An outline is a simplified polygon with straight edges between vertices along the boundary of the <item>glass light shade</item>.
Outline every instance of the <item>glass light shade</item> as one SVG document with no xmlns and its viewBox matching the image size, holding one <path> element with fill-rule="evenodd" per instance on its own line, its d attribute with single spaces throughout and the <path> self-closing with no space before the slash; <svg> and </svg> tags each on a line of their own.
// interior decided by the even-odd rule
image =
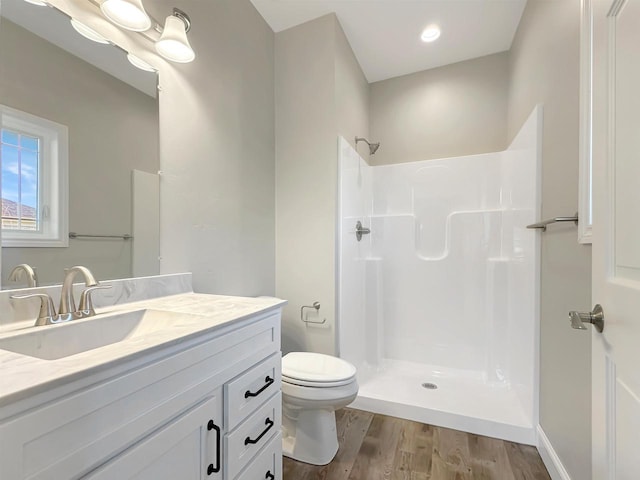
<svg viewBox="0 0 640 480">
<path fill-rule="evenodd" d="M 144 8 L 141 0 L 104 0 L 100 7 L 104 15 L 111 21 L 117 25 L 128 30 L 135 31 L 145 31 L 149 29 L 152 23 Z"/>
<path fill-rule="evenodd" d="M 173 15 L 166 18 L 164 29 L 162 33 L 161 38 L 157 41 L 155 46 L 158 53 L 168 60 L 180 63 L 187 63 L 194 60 L 195 54 L 189 43 L 187 36 L 185 23 L 179 18 Z"/>
<path fill-rule="evenodd" d="M 40 6 L 46 6 L 49 4 L 45 1 L 41 0 L 26 0 L 24 1 L 33 5 Z"/>
<path fill-rule="evenodd" d="M 426 28 L 423 32 L 421 36 L 422 41 L 425 42 L 432 42 L 436 40 L 440 37 L 441 33 L 440 29 L 436 26 L 431 26 Z"/>
<path fill-rule="evenodd" d="M 151 72 L 156 72 L 155 68 L 145 61 L 134 55 L 128 52 L 127 57 L 128 61 L 134 66 L 144 71 Z"/>
<path fill-rule="evenodd" d="M 103 44 L 109 44 L 110 42 L 101 35 L 94 30 L 73 18 L 70 21 L 72 26 L 79 34 L 92 41 Z"/>
</svg>

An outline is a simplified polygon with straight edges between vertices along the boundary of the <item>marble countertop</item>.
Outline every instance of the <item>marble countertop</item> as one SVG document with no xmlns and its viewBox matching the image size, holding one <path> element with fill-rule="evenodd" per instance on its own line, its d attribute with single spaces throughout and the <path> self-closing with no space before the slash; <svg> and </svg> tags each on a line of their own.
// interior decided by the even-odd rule
<svg viewBox="0 0 640 480">
<path fill-rule="evenodd" d="M 172 312 L 172 318 L 180 320 L 182 314 L 185 321 L 151 331 L 147 334 L 126 338 L 122 341 L 55 360 L 45 360 L 0 349 L 0 407 L 73 381 L 102 369 L 113 366 L 200 335 L 210 333 L 254 315 L 278 310 L 287 302 L 273 297 L 250 298 L 188 293 L 175 295 L 97 309 L 98 316 L 73 322 L 90 322 L 103 314 L 107 316 L 118 313 L 147 309 Z M 68 324 L 37 327 L 31 321 L 15 324 L 12 330 L 1 334 L 0 338 L 17 335 L 28 330 L 65 328 Z"/>
</svg>

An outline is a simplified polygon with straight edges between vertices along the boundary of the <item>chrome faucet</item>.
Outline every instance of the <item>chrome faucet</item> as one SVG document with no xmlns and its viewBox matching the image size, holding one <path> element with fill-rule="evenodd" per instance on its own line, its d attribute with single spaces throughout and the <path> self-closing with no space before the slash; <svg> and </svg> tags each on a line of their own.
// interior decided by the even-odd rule
<svg viewBox="0 0 640 480">
<path fill-rule="evenodd" d="M 75 266 L 65 270 L 65 275 L 61 291 L 60 303 L 58 312 L 58 316 L 62 319 L 67 320 L 71 320 L 81 318 L 88 316 L 77 310 L 73 294 L 73 283 L 75 276 L 79 273 L 83 273 L 86 287 L 93 287 L 98 286 L 98 283 L 88 268 L 81 266 Z"/>
<path fill-rule="evenodd" d="M 18 282 L 22 279 L 22 274 L 25 273 L 27 278 L 27 283 L 29 288 L 37 287 L 38 280 L 37 275 L 35 271 L 30 265 L 26 264 L 21 264 L 14 267 L 8 276 L 8 280 L 12 282 Z"/>
<path fill-rule="evenodd" d="M 34 326 L 49 325 L 67 322 L 76 319 L 91 317 L 96 314 L 91 296 L 92 292 L 98 289 L 106 289 L 111 288 L 111 285 L 100 285 L 96 280 L 88 268 L 81 266 L 75 266 L 65 270 L 65 276 L 61 291 L 60 306 L 57 315 L 51 297 L 45 293 L 40 293 L 25 295 L 12 295 L 10 299 L 22 299 L 39 298 L 41 302 L 38 317 Z M 78 273 L 83 273 L 87 288 L 82 292 L 80 306 L 76 309 L 73 293 L 73 280 Z"/>
</svg>

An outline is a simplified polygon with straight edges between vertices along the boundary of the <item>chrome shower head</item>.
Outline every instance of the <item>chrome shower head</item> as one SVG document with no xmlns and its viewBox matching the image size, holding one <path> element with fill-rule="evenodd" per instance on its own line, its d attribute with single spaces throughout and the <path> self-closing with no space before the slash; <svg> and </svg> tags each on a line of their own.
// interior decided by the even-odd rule
<svg viewBox="0 0 640 480">
<path fill-rule="evenodd" d="M 366 139 L 361 137 L 357 137 L 355 138 L 356 148 L 358 143 L 358 142 L 362 141 L 366 143 L 369 147 L 369 149 L 370 155 L 374 155 L 380 147 L 380 143 L 371 143 Z"/>
</svg>

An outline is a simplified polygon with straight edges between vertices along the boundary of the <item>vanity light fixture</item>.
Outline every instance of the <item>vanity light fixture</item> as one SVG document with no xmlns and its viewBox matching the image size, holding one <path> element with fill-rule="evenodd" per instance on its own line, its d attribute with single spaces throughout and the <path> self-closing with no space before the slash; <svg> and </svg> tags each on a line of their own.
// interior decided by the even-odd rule
<svg viewBox="0 0 640 480">
<path fill-rule="evenodd" d="M 128 61 L 134 66 L 144 71 L 145 71 L 154 73 L 158 71 L 152 66 L 148 63 L 140 58 L 128 52 L 127 57 Z"/>
<path fill-rule="evenodd" d="M 104 0 L 100 6 L 101 10 L 106 17 L 115 24 L 125 29 L 138 32 L 149 30 L 152 25 L 151 20 L 145 10 L 141 0 Z"/>
<path fill-rule="evenodd" d="M 166 59 L 174 62 L 183 63 L 188 63 L 194 60 L 195 54 L 188 41 L 187 34 L 191 27 L 191 23 L 190 19 L 186 13 L 174 7 L 172 15 L 166 17 L 164 28 L 160 38 L 155 45 L 157 52 Z"/>
<path fill-rule="evenodd" d="M 422 32 L 421 36 L 421 40 L 426 43 L 432 42 L 436 40 L 440 37 L 441 33 L 440 28 L 436 25 L 430 25 Z"/>
<path fill-rule="evenodd" d="M 172 14 L 167 17 L 164 24 L 164 28 L 147 14 L 141 0 L 102 0 L 100 7 L 103 14 L 112 22 L 118 26 L 132 31 L 139 32 L 148 39 L 155 41 L 155 48 L 158 54 L 170 61 L 180 63 L 189 63 L 195 59 L 195 54 L 186 35 L 191 30 L 191 21 L 188 15 L 178 8 L 173 8 Z M 156 71 L 156 69 L 138 57 L 130 56 L 129 61 L 138 68 L 150 71 Z M 84 35 L 75 25 L 74 28 Z M 154 32 L 146 32 L 153 28 Z M 94 38 L 85 35 L 96 42 Z M 159 32 L 160 38 L 155 37 Z M 41 0 L 26 0 L 30 1 L 43 1 Z"/>
<path fill-rule="evenodd" d="M 110 42 L 105 38 L 97 32 L 84 24 L 75 19 L 71 18 L 70 22 L 72 26 L 79 34 L 92 41 L 97 43 L 104 44 L 109 44 Z"/>
</svg>

